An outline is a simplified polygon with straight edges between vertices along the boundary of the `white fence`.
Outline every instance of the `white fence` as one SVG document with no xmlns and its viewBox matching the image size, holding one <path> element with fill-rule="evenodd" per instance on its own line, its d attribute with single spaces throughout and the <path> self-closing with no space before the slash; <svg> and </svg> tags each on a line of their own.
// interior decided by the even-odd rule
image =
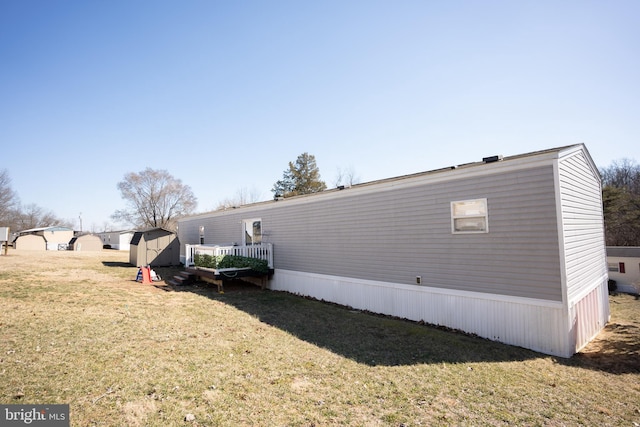
<svg viewBox="0 0 640 427">
<path fill-rule="evenodd" d="M 260 259 L 268 262 L 268 267 L 273 270 L 273 246 L 270 242 L 265 244 L 259 244 L 243 246 L 229 246 L 207 245 L 185 245 L 185 267 L 194 266 L 194 259 L 195 255 L 209 255 L 213 256 L 226 255 L 234 255 Z"/>
</svg>

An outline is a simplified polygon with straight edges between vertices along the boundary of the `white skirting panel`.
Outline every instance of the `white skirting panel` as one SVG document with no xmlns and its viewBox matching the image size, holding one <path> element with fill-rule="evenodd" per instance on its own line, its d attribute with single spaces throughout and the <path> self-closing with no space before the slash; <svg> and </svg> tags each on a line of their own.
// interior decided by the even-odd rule
<svg viewBox="0 0 640 427">
<path fill-rule="evenodd" d="M 364 310 L 452 328 L 504 343 L 519 346 L 547 354 L 569 358 L 575 351 L 575 344 L 567 314 L 560 302 L 425 287 L 365 280 L 277 269 L 268 287 L 273 290 L 285 291 Z"/>
<path fill-rule="evenodd" d="M 607 277 L 604 277 L 599 284 L 583 297 L 574 305 L 570 308 L 570 317 L 572 326 L 571 331 L 571 335 L 575 342 L 575 347 L 574 351 L 578 351 L 582 348 L 602 330 L 610 318 Z"/>
</svg>

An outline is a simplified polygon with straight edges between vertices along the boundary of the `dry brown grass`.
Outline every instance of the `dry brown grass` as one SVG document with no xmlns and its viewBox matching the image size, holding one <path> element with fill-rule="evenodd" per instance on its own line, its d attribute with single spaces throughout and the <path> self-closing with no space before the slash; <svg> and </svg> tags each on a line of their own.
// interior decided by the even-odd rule
<svg viewBox="0 0 640 427">
<path fill-rule="evenodd" d="M 611 297 L 612 321 L 605 331 L 581 354 L 566 360 L 418 324 L 363 313 L 278 292 L 261 291 L 251 286 L 229 286 L 223 295 L 204 285 L 177 289 L 159 284 L 153 286 L 134 283 L 136 268 L 127 264 L 128 254 L 110 250 L 96 253 L 11 251 L 0 259 L 0 397 L 2 403 L 70 403 L 72 425 L 84 426 L 251 425 L 359 425 L 363 426 L 410 425 L 633 425 L 640 422 L 640 301 L 625 295 Z M 195 421 L 184 422 L 186 414 L 194 414 Z M 158 269 L 162 276 L 171 271 Z"/>
</svg>

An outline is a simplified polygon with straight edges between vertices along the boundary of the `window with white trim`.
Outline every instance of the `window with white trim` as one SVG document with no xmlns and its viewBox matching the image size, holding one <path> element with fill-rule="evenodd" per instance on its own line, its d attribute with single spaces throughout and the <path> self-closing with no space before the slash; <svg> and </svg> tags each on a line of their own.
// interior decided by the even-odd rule
<svg viewBox="0 0 640 427">
<path fill-rule="evenodd" d="M 451 225 L 453 234 L 488 233 L 488 219 L 487 198 L 483 199 L 477 199 L 461 201 L 455 201 L 451 202 Z"/>
</svg>

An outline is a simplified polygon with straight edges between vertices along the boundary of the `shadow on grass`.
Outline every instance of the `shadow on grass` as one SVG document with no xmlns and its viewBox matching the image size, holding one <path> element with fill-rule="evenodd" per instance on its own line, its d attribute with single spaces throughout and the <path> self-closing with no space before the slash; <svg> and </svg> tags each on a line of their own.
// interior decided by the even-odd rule
<svg viewBox="0 0 640 427">
<path fill-rule="evenodd" d="M 175 267 L 152 267 L 152 269 L 157 274 L 163 278 L 168 278 L 173 276 L 177 274 L 180 270 L 179 268 L 174 266 Z M 123 262 L 103 261 L 102 264 L 106 267 L 120 268 L 135 269 L 137 270 L 139 268 L 128 262 Z"/>
<path fill-rule="evenodd" d="M 303 340 L 363 364 L 393 366 L 429 363 L 459 363 L 521 361 L 549 356 L 519 347 L 503 344 L 449 329 L 350 309 L 346 307 L 282 292 L 263 290 L 238 280 L 225 285 L 226 293 L 218 294 L 215 286 L 199 283 L 193 286 L 175 287 L 158 287 L 166 290 L 193 292 L 226 303 L 255 317 L 265 323 L 287 332 Z M 595 340 L 582 351 L 569 359 L 553 358 L 559 364 L 617 374 L 640 373 L 640 327 L 630 323 L 612 323 L 608 324 Z"/>
<path fill-rule="evenodd" d="M 131 263 L 127 262 L 117 262 L 107 261 L 103 261 L 102 264 L 106 267 L 121 267 L 119 268 L 126 267 L 133 267 L 133 265 Z"/>
<path fill-rule="evenodd" d="M 350 309 L 346 307 L 276 291 L 262 291 L 256 286 L 231 282 L 225 285 L 226 292 L 222 294 L 217 293 L 215 286 L 199 283 L 193 286 L 170 287 L 157 286 L 168 291 L 182 291 L 191 292 L 223 302 L 247 313 L 264 323 L 276 327 L 293 335 L 300 339 L 363 364 L 374 366 L 394 366 L 418 364 L 518 361 L 542 357 L 539 353 L 517 347 L 505 345 L 455 331 Z"/>
<path fill-rule="evenodd" d="M 640 373 L 640 327 L 632 324 L 623 324 L 611 322 L 604 329 L 595 340 L 591 343 L 582 351 L 568 361 L 572 365 L 604 371 L 615 374 L 636 373 Z"/>
</svg>

